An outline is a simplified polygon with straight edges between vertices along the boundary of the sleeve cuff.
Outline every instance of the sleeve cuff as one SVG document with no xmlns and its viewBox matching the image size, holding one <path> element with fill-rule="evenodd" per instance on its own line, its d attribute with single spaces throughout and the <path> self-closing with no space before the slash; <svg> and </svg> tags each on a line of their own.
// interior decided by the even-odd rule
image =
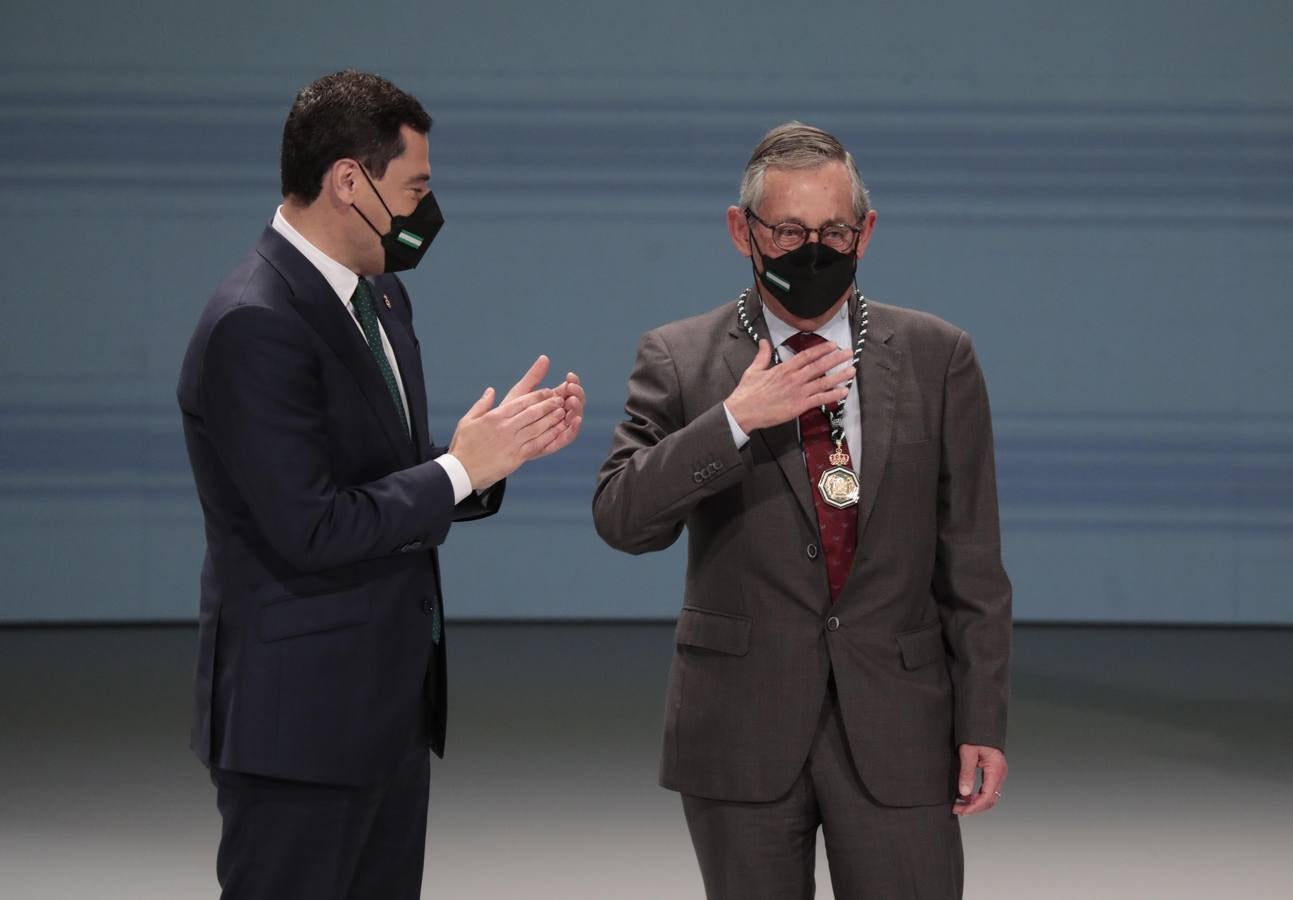
<svg viewBox="0 0 1293 900">
<path fill-rule="evenodd" d="M 723 407 L 733 440 L 737 449 L 742 449 L 749 440 L 749 435 L 744 432 L 737 423 L 724 402 Z"/>
<path fill-rule="evenodd" d="M 464 501 L 472 492 L 472 487 L 467 471 L 460 461 L 452 454 L 446 452 L 432 460 L 443 468 L 452 485 L 455 505 Z"/>
</svg>

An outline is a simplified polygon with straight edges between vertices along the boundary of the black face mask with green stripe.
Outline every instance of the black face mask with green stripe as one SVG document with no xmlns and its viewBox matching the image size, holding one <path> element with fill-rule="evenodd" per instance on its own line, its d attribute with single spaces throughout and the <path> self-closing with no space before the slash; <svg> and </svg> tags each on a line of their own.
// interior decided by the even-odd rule
<svg viewBox="0 0 1293 900">
<path fill-rule="evenodd" d="M 357 206 L 351 206 L 380 238 L 385 254 L 384 272 L 389 273 L 409 270 L 417 265 L 444 223 L 444 218 L 430 189 L 408 216 L 394 216 L 366 171 L 360 168 L 391 220 L 390 230 L 385 233 L 378 231 Z"/>
<path fill-rule="evenodd" d="M 751 236 L 752 250 L 758 254 L 763 265 L 763 272 L 755 271 L 755 276 L 791 315 L 804 319 L 814 319 L 826 312 L 836 303 L 856 277 L 857 259 L 855 255 L 842 253 L 819 242 L 807 242 L 795 250 L 773 259 L 763 254 Z"/>
</svg>

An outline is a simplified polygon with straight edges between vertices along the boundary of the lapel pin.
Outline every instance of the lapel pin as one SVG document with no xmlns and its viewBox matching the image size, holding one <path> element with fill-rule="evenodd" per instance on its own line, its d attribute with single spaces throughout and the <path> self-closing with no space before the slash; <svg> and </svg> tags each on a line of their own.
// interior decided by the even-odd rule
<svg viewBox="0 0 1293 900">
<path fill-rule="evenodd" d="M 383 294 L 383 298 L 385 305 L 388 310 L 392 308 L 390 298 L 385 294 Z"/>
</svg>

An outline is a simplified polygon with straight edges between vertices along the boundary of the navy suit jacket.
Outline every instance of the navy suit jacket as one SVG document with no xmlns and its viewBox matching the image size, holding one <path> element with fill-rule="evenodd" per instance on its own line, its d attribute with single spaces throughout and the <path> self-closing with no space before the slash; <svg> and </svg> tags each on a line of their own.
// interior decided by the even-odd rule
<svg viewBox="0 0 1293 900">
<path fill-rule="evenodd" d="M 372 278 L 378 314 L 396 356 L 407 396 L 413 436 L 407 434 L 363 335 L 321 273 L 278 233 L 267 227 L 256 246 L 210 297 L 190 342 L 177 388 L 186 442 L 204 517 L 207 549 L 202 575 L 192 748 L 206 765 L 267 776 L 350 785 L 372 784 L 426 733 L 436 754 L 443 755 L 446 713 L 445 643 L 432 641 L 433 609 L 442 602 L 437 551 L 453 521 L 492 514 L 499 506 L 502 484 L 455 507 L 452 486 L 428 434 L 423 374 L 408 294 L 396 276 Z"/>
</svg>

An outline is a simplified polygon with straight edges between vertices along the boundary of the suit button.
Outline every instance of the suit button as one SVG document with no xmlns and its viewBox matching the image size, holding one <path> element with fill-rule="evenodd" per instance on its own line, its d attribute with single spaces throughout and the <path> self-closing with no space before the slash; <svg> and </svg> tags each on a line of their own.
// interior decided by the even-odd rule
<svg viewBox="0 0 1293 900">
<path fill-rule="evenodd" d="M 715 471 L 721 471 L 724 465 L 721 460 L 716 462 L 712 465 L 714 465 Z"/>
<path fill-rule="evenodd" d="M 827 630 L 833 632 L 838 630 L 840 626 L 839 618 L 832 616 L 827 619 L 826 624 Z"/>
<path fill-rule="evenodd" d="M 806 553 L 809 559 L 816 559 L 818 555 L 818 548 L 816 544 L 811 543 L 806 546 Z"/>
</svg>

